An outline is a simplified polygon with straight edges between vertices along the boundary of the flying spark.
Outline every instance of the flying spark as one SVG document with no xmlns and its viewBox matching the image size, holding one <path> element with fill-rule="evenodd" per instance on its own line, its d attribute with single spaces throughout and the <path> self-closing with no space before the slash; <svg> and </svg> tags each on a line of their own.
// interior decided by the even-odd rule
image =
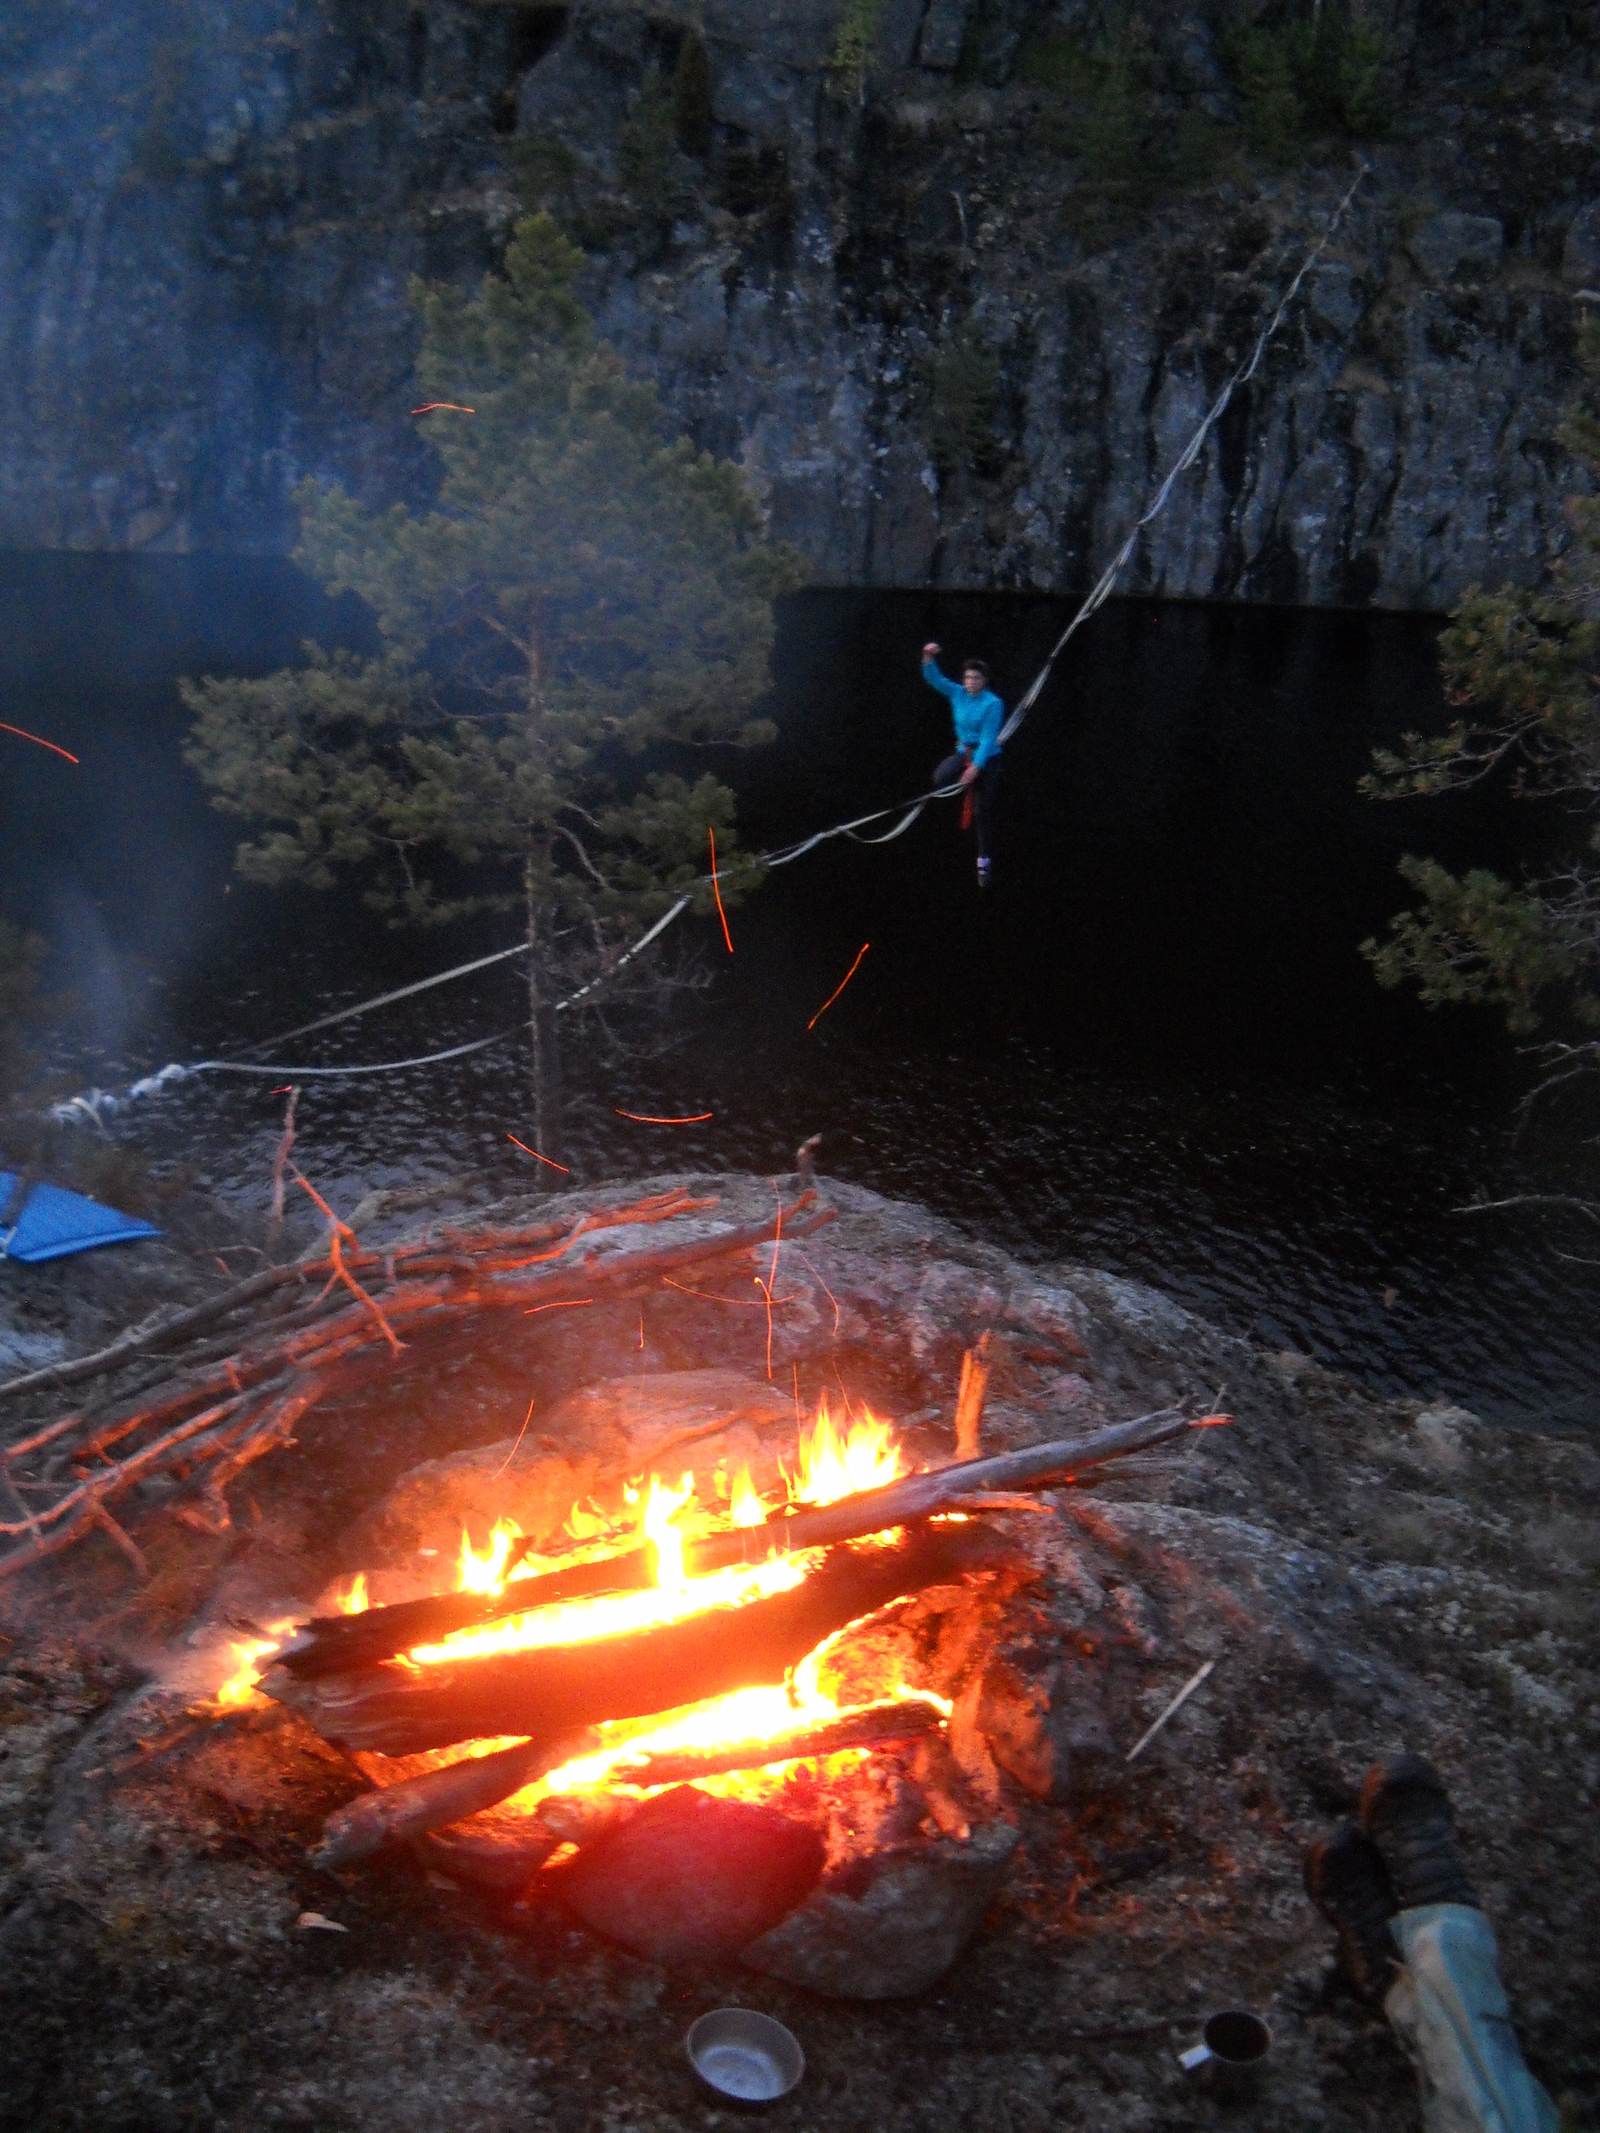
<svg viewBox="0 0 1600 2133">
<path fill-rule="evenodd" d="M 434 411 L 453 411 L 466 413 L 470 415 L 475 414 L 476 409 L 456 403 L 427 403 L 410 411 L 413 416 L 421 415 Z"/>
<path fill-rule="evenodd" d="M 526 1432 L 534 1410 L 535 1399 L 531 1398 L 523 1424 L 506 1458 L 492 1479 L 497 1481 L 513 1460 Z"/>
<path fill-rule="evenodd" d="M 592 1305 L 596 1299 L 580 1299 L 576 1300 L 554 1302 L 527 1308 L 522 1315 L 532 1315 L 536 1313 L 555 1309 L 578 1308 Z"/>
<path fill-rule="evenodd" d="M 79 758 L 57 744 L 44 738 L 5 722 L 0 722 L 0 729 L 28 740 L 61 756 L 75 765 L 79 763 Z"/>
<path fill-rule="evenodd" d="M 807 1024 L 808 1032 L 839 996 L 851 980 L 870 946 L 870 943 L 864 943 L 842 981 Z"/>
<path fill-rule="evenodd" d="M 714 829 L 708 826 L 711 861 L 711 879 L 718 913 L 722 926 L 728 951 L 732 955 L 734 951 L 719 888 Z"/>
<path fill-rule="evenodd" d="M 682 1117 L 660 1117 L 643 1114 L 636 1114 L 614 1107 L 616 1115 L 637 1122 L 671 1125 L 681 1125 L 709 1121 L 715 1113 L 709 1112 Z"/>
<path fill-rule="evenodd" d="M 569 1166 L 562 1165 L 552 1159 L 546 1157 L 519 1140 L 515 1135 L 508 1132 L 507 1139 L 537 1160 L 551 1168 L 570 1174 Z"/>
</svg>

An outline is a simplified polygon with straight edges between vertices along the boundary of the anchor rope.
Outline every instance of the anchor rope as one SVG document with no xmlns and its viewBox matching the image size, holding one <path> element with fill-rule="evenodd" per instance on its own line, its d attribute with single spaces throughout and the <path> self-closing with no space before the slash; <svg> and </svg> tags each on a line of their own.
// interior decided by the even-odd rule
<svg viewBox="0 0 1600 2133">
<path fill-rule="evenodd" d="M 438 1052 L 402 1060 L 343 1067 L 315 1067 L 251 1061 L 249 1055 L 356 1018 L 528 952 L 523 941 L 403 986 L 243 1048 L 240 1057 L 170 1065 L 133 1083 L 122 1098 L 96 1089 L 51 1106 L 49 1115 L 60 1123 L 83 1119 L 97 1123 L 129 1102 L 204 1073 L 329 1078 L 351 1078 L 437 1064 L 502 1044 L 520 1033 L 520 1025 Z M 1145 529 L 1162 513 L 1179 479 L 1194 465 L 1237 391 L 1256 376 L 1268 347 L 1286 319 L 1303 284 L 1340 225 L 1370 167 L 1364 162 L 1258 335 L 1250 353 L 1228 377 L 1181 453 L 1062 633 L 999 732 L 1001 744 L 1016 734 L 1038 701 L 1061 654 L 1077 631 L 1106 603 Z M 887 845 L 906 833 L 933 801 L 951 797 L 963 788 L 955 783 L 826 827 L 762 857 L 769 871 L 791 864 L 840 836 L 865 846 Z M 607 971 L 555 1004 L 554 1012 L 567 1010 L 598 989 L 677 920 L 693 901 L 693 891 L 680 897 Z M 901 818 L 884 835 L 862 836 L 859 832 L 896 814 Z M 712 875 L 697 876 L 695 889 L 711 884 Z"/>
</svg>

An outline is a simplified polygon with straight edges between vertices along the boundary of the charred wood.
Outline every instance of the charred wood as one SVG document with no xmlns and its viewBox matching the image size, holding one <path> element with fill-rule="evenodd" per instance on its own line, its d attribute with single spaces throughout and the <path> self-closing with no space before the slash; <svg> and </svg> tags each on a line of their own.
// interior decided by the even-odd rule
<svg viewBox="0 0 1600 2133">
<path fill-rule="evenodd" d="M 586 1728 L 554 1741 L 526 1741 L 481 1757 L 463 1760 L 357 1797 L 326 1820 L 320 1844 L 311 1853 L 312 1862 L 326 1869 L 343 1866 L 393 1845 L 445 1827 L 498 1803 L 553 1769 L 577 1757 L 594 1752 L 600 1737 Z"/>
<path fill-rule="evenodd" d="M 981 1524 L 925 1526 L 886 1546 L 832 1550 L 798 1587 L 622 1635 L 422 1666 L 386 1664 L 360 1672 L 303 1679 L 276 1664 L 260 1682 L 266 1693 L 305 1716 L 323 1737 L 344 1748 L 402 1755 L 511 1732 L 547 1739 L 605 1719 L 642 1716 L 752 1686 L 776 1684 L 825 1637 L 900 1597 L 1002 1559 L 1003 1549 Z"/>
<path fill-rule="evenodd" d="M 927 1697 L 915 1696 L 869 1704 L 842 1711 L 834 1718 L 762 1740 L 752 1738 L 711 1747 L 644 1754 L 611 1767 L 607 1782 L 649 1789 L 737 1771 L 762 1768 L 782 1762 L 826 1756 L 896 1741 L 908 1741 L 938 1732 L 946 1722 L 942 1709 Z"/>
<path fill-rule="evenodd" d="M 685 1567 L 691 1577 L 755 1563 L 774 1555 L 866 1537 L 994 1491 L 1001 1494 L 1073 1474 L 1179 1436 L 1193 1425 L 1182 1416 L 1166 1410 L 1105 1429 L 1088 1438 L 1053 1442 L 914 1475 L 823 1507 L 780 1508 L 761 1525 L 691 1539 L 685 1547 Z M 536 1607 L 621 1590 L 646 1590 L 655 1580 L 654 1557 L 641 1549 L 584 1560 L 510 1584 L 500 1595 L 444 1594 L 370 1610 L 360 1615 L 316 1618 L 280 1656 L 280 1666 L 301 1679 L 371 1666 L 424 1642 Z"/>
</svg>

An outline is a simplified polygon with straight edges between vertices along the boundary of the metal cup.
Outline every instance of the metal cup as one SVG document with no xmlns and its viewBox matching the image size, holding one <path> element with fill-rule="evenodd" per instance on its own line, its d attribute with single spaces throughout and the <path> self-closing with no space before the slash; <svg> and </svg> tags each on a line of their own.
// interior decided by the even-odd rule
<svg viewBox="0 0 1600 2133">
<path fill-rule="evenodd" d="M 698 2077 L 723 2100 L 754 2106 L 776 2101 L 795 2087 L 805 2071 L 805 2056 L 797 2039 L 781 2023 L 753 2009 L 723 2008 L 704 2015 L 692 2025 L 685 2041 L 689 2058 Z"/>
<path fill-rule="evenodd" d="M 1235 2009 L 1215 2013 L 1205 2021 L 1200 2044 L 1178 2055 L 1180 2065 L 1199 2080 L 1221 2102 L 1245 2102 L 1259 2094 L 1267 2068 L 1272 2039 L 1268 2025 L 1253 2013 Z"/>
</svg>

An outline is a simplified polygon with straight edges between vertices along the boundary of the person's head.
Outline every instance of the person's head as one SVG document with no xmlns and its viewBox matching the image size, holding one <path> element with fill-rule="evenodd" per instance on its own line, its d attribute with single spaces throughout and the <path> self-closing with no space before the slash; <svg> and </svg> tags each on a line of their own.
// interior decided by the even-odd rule
<svg viewBox="0 0 1600 2133">
<path fill-rule="evenodd" d="M 963 686 L 969 694 L 975 696 L 987 690 L 989 683 L 989 672 L 986 662 L 977 658 L 969 658 L 963 662 Z"/>
</svg>

